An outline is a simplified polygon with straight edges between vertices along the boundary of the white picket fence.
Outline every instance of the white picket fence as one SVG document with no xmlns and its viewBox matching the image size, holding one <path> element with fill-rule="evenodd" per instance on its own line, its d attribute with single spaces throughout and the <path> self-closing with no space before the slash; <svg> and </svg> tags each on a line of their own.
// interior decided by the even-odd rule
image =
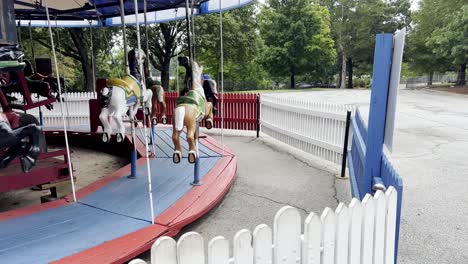
<svg viewBox="0 0 468 264">
<path fill-rule="evenodd" d="M 321 215 L 310 213 L 303 223 L 299 210 L 293 207 L 286 206 L 279 210 L 274 218 L 273 231 L 268 225 L 262 224 L 254 229 L 253 233 L 245 229 L 241 230 L 235 234 L 231 258 L 229 241 L 221 236 L 213 238 L 208 244 L 206 252 L 203 236 L 195 232 L 189 232 L 181 236 L 178 242 L 169 237 L 162 237 L 156 240 L 151 249 L 151 264 L 294 264 L 365 264 L 370 263 L 381 264 L 394 264 L 396 211 L 397 207 L 397 191 L 391 186 L 385 193 L 377 191 L 374 196 L 366 195 L 361 203 L 357 198 L 352 200 L 348 207 L 341 202 L 334 212 L 331 208 L 326 208 Z M 129 264 L 140 264 L 147 263 L 139 259 L 135 259 Z"/>
<path fill-rule="evenodd" d="M 262 132 L 278 140 L 323 159 L 330 161 L 337 164 L 341 164 L 345 131 L 346 117 L 347 110 L 353 111 L 354 107 L 346 105 L 317 102 L 295 98 L 291 98 L 283 96 L 261 94 L 261 115 L 260 119 Z"/>
<path fill-rule="evenodd" d="M 90 115 L 89 110 L 89 99 L 96 99 L 96 93 L 92 92 L 76 92 L 74 93 L 69 93 L 63 94 L 63 103 L 66 119 L 69 126 L 78 126 L 89 125 L 90 123 L 89 119 Z M 49 110 L 44 107 L 41 107 L 43 115 L 44 127 L 57 127 L 62 125 L 61 111 L 60 102 L 56 102 L 52 104 L 54 106 L 52 110 Z M 28 111 L 28 113 L 33 115 L 39 119 L 39 108 L 35 108 Z M 21 94 L 17 93 L 11 94 L 20 100 L 17 101 L 21 103 L 23 99 Z M 45 100 L 45 98 L 41 97 L 42 98 L 32 97 L 33 101 Z"/>
</svg>

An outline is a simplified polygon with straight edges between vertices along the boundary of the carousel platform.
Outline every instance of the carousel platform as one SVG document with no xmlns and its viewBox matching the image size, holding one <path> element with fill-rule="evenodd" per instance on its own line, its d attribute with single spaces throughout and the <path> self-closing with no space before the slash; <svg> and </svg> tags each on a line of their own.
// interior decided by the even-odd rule
<svg viewBox="0 0 468 264">
<path fill-rule="evenodd" d="M 126 178 L 130 173 L 130 164 L 108 176 L 78 191 L 77 196 L 78 201 L 74 203 L 71 195 L 53 202 L 0 213 L 0 259 L 6 263 L 121 263 L 129 260 L 149 249 L 153 241 L 161 235 L 175 235 L 186 225 L 198 219 L 220 201 L 233 183 L 236 176 L 237 164 L 235 155 L 228 149 L 223 147 L 213 138 L 207 137 L 200 140 L 200 176 L 203 184 L 199 186 L 192 186 L 194 166 L 185 159 L 179 164 L 172 164 L 172 154 L 171 129 L 166 127 L 156 130 L 155 147 L 156 157 L 150 158 L 155 218 L 155 224 L 151 224 L 150 205 L 148 195 L 148 187 L 145 149 L 143 143 L 143 133 L 138 133 L 137 151 L 140 157 L 137 161 L 137 175 L 135 179 Z M 185 154 L 188 148 L 185 138 L 183 138 Z"/>
</svg>

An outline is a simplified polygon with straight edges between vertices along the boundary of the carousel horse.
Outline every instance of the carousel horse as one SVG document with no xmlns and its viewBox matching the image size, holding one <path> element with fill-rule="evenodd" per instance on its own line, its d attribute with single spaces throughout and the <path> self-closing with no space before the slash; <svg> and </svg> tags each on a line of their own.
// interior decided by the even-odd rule
<svg viewBox="0 0 468 264">
<path fill-rule="evenodd" d="M 102 138 L 103 142 L 109 142 L 113 130 L 110 122 L 109 117 L 113 118 L 117 125 L 117 142 L 122 142 L 125 134 L 125 127 L 123 123 L 122 116 L 128 112 L 129 120 L 134 120 L 136 114 L 139 106 L 143 104 L 143 110 L 149 112 L 152 107 L 152 91 L 147 88 L 145 93 L 142 85 L 135 77 L 127 75 L 122 78 L 112 78 L 106 80 L 107 84 L 101 91 L 101 100 L 102 108 L 99 118 L 103 125 L 104 131 Z"/>
<path fill-rule="evenodd" d="M 217 115 L 218 110 L 217 109 L 217 103 L 218 99 L 217 94 L 217 85 L 215 81 L 207 74 L 203 74 L 203 87 L 205 96 L 207 100 L 212 102 L 213 108 L 213 115 Z"/>
<path fill-rule="evenodd" d="M 146 84 L 153 93 L 152 104 L 152 113 L 151 122 L 153 126 L 157 125 L 157 104 L 159 104 L 161 108 L 161 122 L 164 124 L 168 123 L 167 122 L 166 111 L 165 94 L 164 89 L 159 81 L 155 80 L 151 77 L 150 77 L 146 79 Z"/>
<path fill-rule="evenodd" d="M 213 122 L 212 103 L 207 101 L 203 90 L 202 69 L 195 61 L 190 62 L 187 57 L 179 57 L 179 63 L 186 68 L 186 93 L 177 98 L 176 103 L 176 107 L 174 113 L 173 132 L 172 137 L 174 145 L 173 163 L 179 163 L 182 157 L 181 150 L 180 135 L 185 125 L 187 128 L 187 139 L 189 146 L 188 162 L 195 163 L 198 155 L 196 145 L 196 138 L 198 137 L 197 128 L 197 123 L 206 118 L 206 127 L 210 130 L 213 126 Z"/>
<path fill-rule="evenodd" d="M 24 68 L 28 66 L 27 63 L 22 63 L 18 62 L 24 55 L 21 49 L 16 45 L 2 45 L 0 48 L 0 67 L 1 73 L 0 78 L 2 91 L 7 95 L 7 99 L 11 102 L 16 101 L 15 97 L 11 96 L 11 93 L 18 92 L 22 93 L 24 89 L 19 89 L 25 82 L 31 94 L 34 93 L 47 98 L 54 98 L 50 84 L 44 81 L 32 78 L 24 77 L 27 71 L 25 72 Z M 52 104 L 45 105 L 48 109 L 52 109 Z"/>
<path fill-rule="evenodd" d="M 31 170 L 35 163 L 41 151 L 40 149 L 42 131 L 38 124 L 37 120 L 33 116 L 25 114 L 21 116 L 17 113 L 13 112 L 8 112 L 6 113 L 0 113 L 0 168 L 4 168 L 8 166 L 10 162 L 19 156 L 22 169 L 25 173 Z"/>
</svg>

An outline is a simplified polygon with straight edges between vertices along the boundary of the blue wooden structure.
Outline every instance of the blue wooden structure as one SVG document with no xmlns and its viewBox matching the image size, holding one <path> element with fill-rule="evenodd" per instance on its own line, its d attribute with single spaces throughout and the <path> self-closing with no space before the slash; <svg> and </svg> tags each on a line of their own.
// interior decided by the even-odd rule
<svg viewBox="0 0 468 264">
<path fill-rule="evenodd" d="M 393 34 L 377 34 L 376 39 L 373 70 L 372 90 L 369 114 L 368 126 L 366 126 L 358 109 L 352 119 L 352 129 L 353 133 L 352 144 L 348 160 L 352 192 L 353 196 L 362 200 L 367 193 L 372 193 L 374 184 L 382 184 L 387 187 L 392 186 L 398 191 L 395 250 L 395 264 L 397 260 L 398 245 L 403 187 L 402 179 L 394 169 L 389 161 L 383 152 L 383 148 L 385 135 L 385 128 L 387 109 L 388 92 L 389 86 L 392 60 L 393 42 Z"/>
</svg>

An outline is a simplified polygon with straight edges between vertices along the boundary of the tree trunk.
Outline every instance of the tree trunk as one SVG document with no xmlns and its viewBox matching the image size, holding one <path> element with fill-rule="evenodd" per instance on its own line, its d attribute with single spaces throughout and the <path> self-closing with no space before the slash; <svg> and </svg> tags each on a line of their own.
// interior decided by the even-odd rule
<svg viewBox="0 0 468 264">
<path fill-rule="evenodd" d="M 427 85 L 429 86 L 433 84 L 433 81 L 434 71 L 431 71 L 429 75 L 429 77 Z"/>
<path fill-rule="evenodd" d="M 165 91 L 168 91 L 170 87 L 169 88 L 170 82 L 170 58 L 165 58 L 163 62 L 161 73 L 161 84 Z"/>
<path fill-rule="evenodd" d="M 348 88 L 351 89 L 353 88 L 353 62 L 351 57 L 349 58 L 348 59 L 348 67 L 347 65 L 348 71 Z"/>
<path fill-rule="evenodd" d="M 93 73 L 92 66 L 89 55 L 89 48 L 85 40 L 83 30 L 82 28 L 71 28 L 69 31 L 71 37 L 77 49 L 79 55 L 82 68 L 84 76 L 84 86 L 86 90 L 90 92 L 94 90 L 93 81 Z"/>
<path fill-rule="evenodd" d="M 456 86 L 464 86 L 466 83 L 466 63 L 462 64 L 460 64 L 459 70 L 457 75 L 457 79 Z"/>
<path fill-rule="evenodd" d="M 93 75 L 92 68 L 91 64 L 85 62 L 81 62 L 81 67 L 83 71 L 84 86 L 83 86 L 86 90 L 84 91 L 91 92 L 92 92 L 94 88 L 93 87 Z"/>
<path fill-rule="evenodd" d="M 291 72 L 290 81 L 290 88 L 293 89 L 295 88 L 295 75 L 294 71 Z"/>
<path fill-rule="evenodd" d="M 341 74 L 340 81 L 340 89 L 345 89 L 346 81 L 346 55 L 343 51 L 342 58 Z"/>
</svg>

